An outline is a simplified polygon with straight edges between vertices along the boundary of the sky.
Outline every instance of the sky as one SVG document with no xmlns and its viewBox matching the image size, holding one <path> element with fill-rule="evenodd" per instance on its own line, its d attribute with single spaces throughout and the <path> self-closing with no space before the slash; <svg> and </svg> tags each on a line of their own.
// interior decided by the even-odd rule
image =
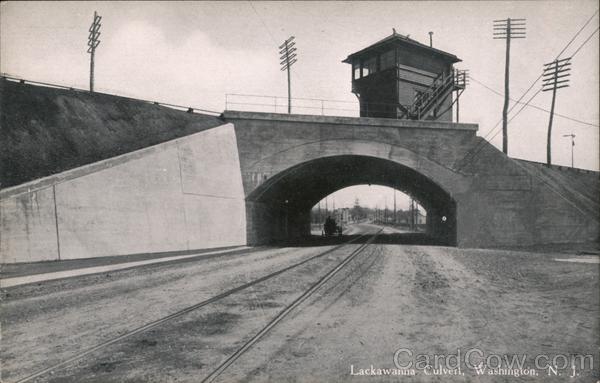
<svg viewBox="0 0 600 383">
<path fill-rule="evenodd" d="M 559 58 L 574 55 L 569 87 L 558 90 L 552 136 L 553 163 L 568 166 L 571 162 L 571 143 L 565 134 L 575 134 L 574 161 L 576 167 L 599 170 L 599 54 L 597 1 L 573 0 L 568 1 L 486 1 L 292 2 L 6 2 L 0 3 L 0 71 L 16 77 L 83 88 L 89 85 L 88 29 L 96 10 L 102 17 L 101 42 L 96 52 L 95 85 L 97 91 L 218 111 L 225 110 L 226 93 L 282 97 L 275 100 L 281 106 L 287 93 L 287 77 L 280 71 L 278 46 L 290 36 L 295 36 L 299 61 L 292 67 L 292 97 L 331 100 L 323 103 L 327 114 L 358 116 L 356 97 L 351 93 L 350 66 L 341 62 L 347 56 L 391 34 L 392 29 L 428 45 L 429 31 L 433 31 L 433 46 L 456 55 L 463 60 L 455 67 L 470 70 L 470 84 L 460 99 L 460 121 L 480 124 L 478 134 L 500 148 L 504 81 L 505 40 L 492 40 L 492 23 L 494 19 L 527 18 L 527 39 L 512 40 L 510 95 L 516 101 L 542 73 L 543 64 L 551 62 L 591 17 L 589 22 Z M 549 113 L 535 108 L 518 106 L 509 115 L 509 156 L 545 163 Z M 227 96 L 229 109 L 286 112 L 283 107 L 231 104 L 237 102 L 272 105 L 272 98 Z M 294 103 L 296 113 L 321 113 L 319 101 L 299 100 Z M 551 92 L 540 92 L 530 103 L 547 111 L 550 107 Z M 368 193 L 360 199 L 373 206 L 382 194 Z M 540 89 L 539 81 L 521 100 L 526 101 Z M 578 120 L 563 118 L 559 114 Z"/>
<path fill-rule="evenodd" d="M 374 208 L 394 210 L 394 193 L 396 200 L 396 209 L 408 210 L 410 205 L 410 196 L 402 192 L 386 186 L 376 185 L 358 185 L 341 189 L 331 194 L 320 202 L 323 209 L 326 202 L 329 209 L 344 207 L 353 207 L 357 198 L 361 206 Z"/>
</svg>

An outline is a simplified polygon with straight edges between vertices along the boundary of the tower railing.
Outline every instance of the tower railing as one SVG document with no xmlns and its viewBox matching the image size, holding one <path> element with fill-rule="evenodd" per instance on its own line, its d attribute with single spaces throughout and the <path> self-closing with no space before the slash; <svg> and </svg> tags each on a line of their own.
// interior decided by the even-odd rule
<svg viewBox="0 0 600 383">
<path fill-rule="evenodd" d="M 410 108 L 410 116 L 411 118 L 420 120 L 425 116 L 434 108 L 438 106 L 452 91 L 465 88 L 466 80 L 465 75 L 463 71 L 454 70 L 448 75 L 444 75 L 444 73 L 440 73 L 434 80 L 429 88 L 424 92 L 417 95 L 414 100 L 413 104 Z"/>
</svg>

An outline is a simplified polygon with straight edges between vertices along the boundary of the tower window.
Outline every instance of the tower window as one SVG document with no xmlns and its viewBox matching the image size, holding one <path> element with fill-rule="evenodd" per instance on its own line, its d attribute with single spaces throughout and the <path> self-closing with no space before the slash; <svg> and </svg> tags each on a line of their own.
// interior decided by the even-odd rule
<svg viewBox="0 0 600 383">
<path fill-rule="evenodd" d="M 360 74 L 360 62 L 358 61 L 354 61 L 353 66 L 353 79 L 357 79 L 361 77 Z"/>
<path fill-rule="evenodd" d="M 364 77 L 376 72 L 376 57 L 372 57 L 363 61 L 363 77 Z"/>
</svg>

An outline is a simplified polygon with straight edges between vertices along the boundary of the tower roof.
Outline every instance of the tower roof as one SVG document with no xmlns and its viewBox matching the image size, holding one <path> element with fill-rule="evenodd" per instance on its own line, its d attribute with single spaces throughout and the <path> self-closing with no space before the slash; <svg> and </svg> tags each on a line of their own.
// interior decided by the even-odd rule
<svg viewBox="0 0 600 383">
<path fill-rule="evenodd" d="M 347 63 L 351 63 L 353 58 L 367 55 L 374 52 L 383 51 L 393 46 L 404 47 L 410 47 L 439 57 L 451 63 L 454 63 L 462 61 L 457 56 L 429 46 L 421 43 L 406 36 L 400 34 L 394 31 L 391 35 L 363 49 L 351 54 L 344 60 L 342 62 Z"/>
</svg>

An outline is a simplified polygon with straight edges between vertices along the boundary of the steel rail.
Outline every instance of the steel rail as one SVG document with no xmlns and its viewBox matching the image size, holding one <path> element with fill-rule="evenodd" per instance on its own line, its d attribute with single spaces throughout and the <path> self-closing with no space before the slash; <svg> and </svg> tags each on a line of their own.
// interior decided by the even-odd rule
<svg viewBox="0 0 600 383">
<path fill-rule="evenodd" d="M 66 366 L 84 357 L 109 346 L 138 334 L 145 332 L 167 322 L 180 317 L 188 313 L 215 302 L 260 283 L 266 281 L 307 263 L 311 261 L 331 253 L 364 237 L 373 234 L 364 234 L 360 236 L 304 260 L 278 270 L 274 272 L 226 291 L 222 293 L 166 316 L 145 324 L 118 336 L 103 342 L 76 354 L 68 359 L 45 368 L 18 380 L 14 383 L 24 383 L 58 369 Z"/>
<path fill-rule="evenodd" d="M 211 383 L 239 358 L 243 354 L 248 350 L 274 327 L 280 322 L 291 312 L 316 292 L 321 287 L 342 269 L 367 247 L 371 244 L 383 229 L 380 229 L 365 243 L 355 250 L 340 263 L 321 278 L 300 296 L 281 311 L 264 327 L 234 353 L 231 355 L 207 376 L 200 383 Z"/>
</svg>

